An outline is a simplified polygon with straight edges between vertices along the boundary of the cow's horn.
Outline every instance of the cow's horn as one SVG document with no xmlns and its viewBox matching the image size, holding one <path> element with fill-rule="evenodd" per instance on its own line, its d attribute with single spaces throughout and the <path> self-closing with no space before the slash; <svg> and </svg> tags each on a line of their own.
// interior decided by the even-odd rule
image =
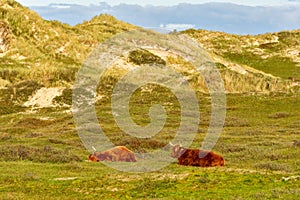
<svg viewBox="0 0 300 200">
<path fill-rule="evenodd" d="M 176 146 L 170 142 L 168 143 L 172 146 Z"/>
<path fill-rule="evenodd" d="M 92 148 L 94 151 L 95 153 L 97 151 L 95 147 L 93 145 Z"/>
</svg>

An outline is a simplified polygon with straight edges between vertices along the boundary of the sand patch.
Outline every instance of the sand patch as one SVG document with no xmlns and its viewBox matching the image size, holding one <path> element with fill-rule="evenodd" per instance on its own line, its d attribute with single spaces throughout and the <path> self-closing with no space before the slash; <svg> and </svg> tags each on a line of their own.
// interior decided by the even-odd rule
<svg viewBox="0 0 300 200">
<path fill-rule="evenodd" d="M 24 106 L 28 107 L 32 106 L 42 108 L 50 107 L 54 107 L 57 105 L 54 105 L 53 100 L 55 97 L 60 96 L 62 95 L 63 91 L 66 88 L 62 88 L 58 87 L 60 88 L 42 88 L 37 91 L 28 101 L 24 103 Z"/>
<path fill-rule="evenodd" d="M 64 177 L 62 178 L 55 178 L 52 180 L 59 181 L 69 181 L 78 179 L 78 177 Z"/>
</svg>

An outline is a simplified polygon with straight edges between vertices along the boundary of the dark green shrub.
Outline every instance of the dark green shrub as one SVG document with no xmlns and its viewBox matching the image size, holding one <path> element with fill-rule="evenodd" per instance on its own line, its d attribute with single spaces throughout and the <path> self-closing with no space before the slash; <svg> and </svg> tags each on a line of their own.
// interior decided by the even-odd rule
<svg viewBox="0 0 300 200">
<path fill-rule="evenodd" d="M 152 53 L 146 50 L 142 49 L 138 49 L 130 52 L 128 58 L 129 62 L 133 63 L 137 65 L 148 64 L 153 64 L 166 65 L 166 61 L 165 61 L 161 58 L 159 56 L 155 55 Z"/>
</svg>

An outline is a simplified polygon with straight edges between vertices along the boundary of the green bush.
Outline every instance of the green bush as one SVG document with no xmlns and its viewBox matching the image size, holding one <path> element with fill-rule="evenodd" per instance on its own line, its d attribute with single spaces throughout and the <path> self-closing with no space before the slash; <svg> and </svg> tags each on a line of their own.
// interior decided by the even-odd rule
<svg viewBox="0 0 300 200">
<path fill-rule="evenodd" d="M 161 58 L 159 56 L 155 55 L 152 53 L 146 50 L 142 49 L 138 49 L 130 52 L 128 58 L 129 62 L 133 63 L 137 65 L 147 64 L 151 64 L 166 65 L 166 61 L 165 61 Z"/>
</svg>

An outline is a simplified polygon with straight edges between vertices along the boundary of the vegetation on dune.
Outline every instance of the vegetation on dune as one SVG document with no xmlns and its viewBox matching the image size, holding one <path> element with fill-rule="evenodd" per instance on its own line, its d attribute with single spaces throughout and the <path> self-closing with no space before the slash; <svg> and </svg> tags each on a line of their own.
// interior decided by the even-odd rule
<svg viewBox="0 0 300 200">
<path fill-rule="evenodd" d="M 5 95 L 0 96 L 0 113 L 9 113 L 19 111 L 24 102 L 39 89 L 41 85 L 47 87 L 63 86 L 69 88 L 74 81 L 78 70 L 87 56 L 99 43 L 120 32 L 135 28 L 135 26 L 117 20 L 113 17 L 108 15 L 101 15 L 79 25 L 73 27 L 56 21 L 46 21 L 34 12 L 22 6 L 18 3 L 14 1 L 0 1 L 0 35 L 1 39 L 0 46 L 0 93 Z M 24 89 L 22 90 L 14 89 L 25 83 L 33 80 L 37 83 L 30 86 L 24 86 L 28 92 L 23 93 Z M 59 100 L 62 104 L 67 102 L 70 106 L 70 101 L 65 98 L 67 94 L 63 94 L 64 96 Z M 72 97 L 69 91 L 67 99 Z"/>
<path fill-rule="evenodd" d="M 129 52 L 128 59 L 128 61 L 136 65 L 150 64 L 165 65 L 166 65 L 166 61 L 163 60 L 163 59 L 156 55 L 148 51 L 143 49 L 138 49 L 140 50 L 137 50 Z"/>
<path fill-rule="evenodd" d="M 300 62 L 299 58 L 300 52 L 300 30 L 290 31 L 286 31 L 275 33 L 270 33 L 253 36 L 247 35 L 243 36 L 218 32 L 212 32 L 204 30 L 191 30 L 183 31 L 183 33 L 189 35 L 194 38 L 197 39 L 202 46 L 215 54 L 235 63 L 247 65 L 251 67 L 284 79 L 300 79 Z"/>
<path fill-rule="evenodd" d="M 96 45 L 115 34 L 134 28 L 134 26 L 118 21 L 114 17 L 107 15 L 101 15 L 96 17 L 89 21 L 74 27 L 55 21 L 46 21 L 34 12 L 28 9 L 23 7 L 15 1 L 1 1 L 0 6 L 0 30 L 5 30 L 8 34 L 6 37 L 9 43 L 9 48 L 5 50 L 0 58 L 1 62 L 1 71 L 8 71 L 7 76 L 1 76 L 2 79 L 7 80 L 12 83 L 32 78 L 45 85 L 53 85 L 73 82 L 75 74 L 83 61 Z"/>
<path fill-rule="evenodd" d="M 291 60 L 291 58 L 277 56 L 273 56 L 265 59 L 258 55 L 246 52 L 242 53 L 229 53 L 229 52 L 224 54 L 224 58 L 228 59 L 236 63 L 247 65 L 254 68 L 266 72 L 264 73 L 272 74 L 272 75 L 286 79 L 299 79 L 300 75 L 300 67 L 297 66 L 296 63 Z"/>
<path fill-rule="evenodd" d="M 101 42 L 110 37 L 119 33 L 137 28 L 136 26 L 117 20 L 116 18 L 110 15 L 104 14 L 100 14 L 102 15 L 96 16 L 89 21 L 86 21 L 81 24 L 76 25 L 75 27 L 91 37 L 97 42 Z"/>
<path fill-rule="evenodd" d="M 75 26 L 71 26 L 55 21 L 45 21 L 34 12 L 13 1 L 0 1 L 0 36 L 2 40 L 0 56 L 0 88 L 7 87 L 12 87 L 24 81 L 36 80 L 37 84 L 47 87 L 63 86 L 69 88 L 75 80 L 77 71 L 90 52 L 101 42 L 118 33 L 136 28 L 135 26 L 119 21 L 110 15 L 101 15 Z M 221 66 L 220 71 L 225 84 L 226 93 L 246 93 L 295 92 L 299 73 L 298 59 L 299 49 L 299 31 L 277 33 L 254 36 L 240 36 L 214 32 L 189 30 L 181 33 L 190 35 L 198 40 L 202 46 L 213 53 L 212 57 L 219 56 L 215 61 L 217 66 Z M 140 49 L 129 53 L 125 61 L 128 65 L 153 64 L 169 65 L 182 74 L 187 77 L 196 90 L 207 92 L 205 84 L 197 72 L 190 67 L 184 60 L 170 56 L 166 59 L 159 54 L 152 53 L 146 49 Z M 126 70 L 115 68 L 107 75 L 107 80 L 119 78 Z M 272 76 L 272 75 L 291 80 L 286 82 Z M 67 93 L 62 98 L 70 99 L 71 94 Z M 33 87 L 32 92 L 36 91 L 37 87 Z M 271 74 L 269 77 L 264 72 Z M 7 101 L 6 96 L 2 101 Z M 251 69 L 259 69 L 254 71 Z M 16 94 L 19 96 L 24 94 Z"/>
<path fill-rule="evenodd" d="M 118 33 L 135 28 L 135 26 L 116 20 L 113 16 L 103 15 L 97 16 L 90 20 L 73 27 L 56 21 L 45 21 L 33 11 L 23 7 L 15 1 L 2 1 L 0 7 L 1 16 L 0 21 L 1 37 L 5 40 L 0 58 L 1 62 L 0 79 L 1 77 L 0 86 L 5 86 L 9 84 L 13 84 L 24 80 L 33 79 L 46 86 L 66 85 L 73 82 L 77 71 L 86 57 L 98 43 Z M 245 65 L 284 79 L 299 80 L 299 31 L 285 32 L 253 36 L 240 36 L 216 32 L 188 30 L 181 33 L 187 34 L 197 39 L 204 48 L 221 57 L 225 61 L 215 61 L 228 68 L 226 60 L 239 65 Z M 128 61 L 138 64 L 145 61 L 146 50 L 133 52 L 129 56 Z M 165 64 L 165 61 L 158 55 L 152 55 L 153 62 Z M 234 72 L 228 72 L 234 75 Z"/>
</svg>

